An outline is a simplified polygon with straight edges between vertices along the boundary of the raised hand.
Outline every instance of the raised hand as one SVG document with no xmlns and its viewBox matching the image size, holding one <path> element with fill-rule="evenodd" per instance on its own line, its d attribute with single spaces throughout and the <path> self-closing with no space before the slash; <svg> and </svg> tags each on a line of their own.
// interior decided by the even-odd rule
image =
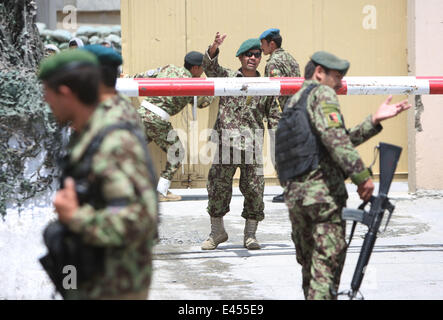
<svg viewBox="0 0 443 320">
<path fill-rule="evenodd" d="M 211 57 L 212 59 L 215 55 L 216 51 L 218 48 L 224 41 L 227 36 L 226 34 L 221 35 L 219 32 L 217 32 L 215 37 L 214 41 L 209 50 L 209 54 Z"/>
<path fill-rule="evenodd" d="M 390 95 L 384 103 L 383 103 L 372 117 L 372 121 L 374 125 L 378 124 L 382 121 L 396 116 L 402 112 L 409 109 L 409 108 L 413 106 L 409 104 L 407 99 L 404 100 L 398 103 L 392 104 L 388 104 L 390 103 L 392 99 L 392 95 Z"/>
</svg>

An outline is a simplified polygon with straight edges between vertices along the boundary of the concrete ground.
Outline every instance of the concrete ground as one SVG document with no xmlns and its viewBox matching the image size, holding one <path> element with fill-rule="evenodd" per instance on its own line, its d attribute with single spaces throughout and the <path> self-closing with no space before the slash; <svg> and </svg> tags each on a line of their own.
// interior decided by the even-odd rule
<svg viewBox="0 0 443 320">
<path fill-rule="evenodd" d="M 265 187 L 265 219 L 259 226 L 257 237 L 262 246 L 261 250 L 249 251 L 242 247 L 244 220 L 240 216 L 243 205 L 243 197 L 236 187 L 231 203 L 231 211 L 225 218 L 225 227 L 229 235 L 229 240 L 214 251 L 201 251 L 200 246 L 210 232 L 209 217 L 206 212 L 207 194 L 206 189 L 170 190 L 184 197 L 180 202 L 164 202 L 160 204 L 161 219 L 159 244 L 155 248 L 154 273 L 149 300 L 255 300 L 272 299 L 287 300 L 304 298 L 301 288 L 301 267 L 296 263 L 294 246 L 291 240 L 287 209 L 284 203 L 272 203 L 272 198 L 283 190 L 279 187 Z M 366 300 L 443 300 L 443 191 L 411 193 L 407 193 L 407 184 L 398 182 L 392 185 L 390 196 L 396 208 L 387 230 L 377 240 L 361 289 Z M 367 228 L 359 225 L 349 249 L 341 283 L 340 290 L 348 290 L 365 232 Z M 350 197 L 347 207 L 356 208 L 361 203 L 354 186 L 348 185 Z"/>
</svg>

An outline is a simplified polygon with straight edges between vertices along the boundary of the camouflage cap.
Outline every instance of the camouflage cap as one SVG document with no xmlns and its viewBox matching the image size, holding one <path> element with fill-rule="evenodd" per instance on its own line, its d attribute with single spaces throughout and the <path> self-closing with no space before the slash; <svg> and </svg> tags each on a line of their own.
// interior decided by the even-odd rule
<svg viewBox="0 0 443 320">
<path fill-rule="evenodd" d="M 102 65 L 106 65 L 113 66 L 117 67 L 123 63 L 122 57 L 115 49 L 101 45 L 97 44 L 93 44 L 95 45 L 89 45 L 85 46 L 80 50 L 85 50 L 90 52 L 94 54 L 98 59 L 99 63 Z"/>
<path fill-rule="evenodd" d="M 259 40 L 262 40 L 270 36 L 273 37 L 279 36 L 280 34 L 280 30 L 276 28 L 271 28 L 265 31 L 260 35 Z"/>
<path fill-rule="evenodd" d="M 77 67 L 81 65 L 86 65 L 86 64 L 98 66 L 98 61 L 95 55 L 87 51 L 78 49 L 71 50 L 66 50 L 59 53 L 55 55 L 50 56 L 44 59 L 40 64 L 38 74 L 38 79 L 45 80 L 57 72 Z"/>
<path fill-rule="evenodd" d="M 198 66 L 202 65 L 203 59 L 203 54 L 199 52 L 195 51 L 190 51 L 192 52 L 187 53 L 184 59 L 185 63 L 189 63 L 189 64 L 194 66 Z"/>
<path fill-rule="evenodd" d="M 339 59 L 339 58 L 332 54 L 324 51 L 318 51 L 313 54 L 311 58 L 312 61 L 329 69 L 338 71 L 342 74 L 345 75 L 350 67 L 350 63 L 346 60 Z"/>
<path fill-rule="evenodd" d="M 252 49 L 257 49 L 261 50 L 261 43 L 259 39 L 257 38 L 252 38 L 243 42 L 238 50 L 236 54 L 236 58 L 237 57 L 246 52 Z"/>
</svg>

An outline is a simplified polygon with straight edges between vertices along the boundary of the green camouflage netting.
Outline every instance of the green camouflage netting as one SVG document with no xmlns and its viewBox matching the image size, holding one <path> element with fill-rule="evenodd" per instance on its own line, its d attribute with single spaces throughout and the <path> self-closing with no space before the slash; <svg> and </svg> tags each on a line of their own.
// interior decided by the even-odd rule
<svg viewBox="0 0 443 320">
<path fill-rule="evenodd" d="M 31 0 L 0 0 L 0 166 L 0 215 L 5 216 L 7 206 L 15 206 L 19 208 L 25 201 L 34 197 L 40 193 L 48 191 L 55 178 L 59 175 L 56 165 L 56 160 L 62 148 L 62 130 L 55 122 L 48 106 L 43 102 L 41 86 L 36 76 L 38 64 L 43 56 L 43 46 L 35 23 L 36 9 L 35 2 Z"/>
</svg>

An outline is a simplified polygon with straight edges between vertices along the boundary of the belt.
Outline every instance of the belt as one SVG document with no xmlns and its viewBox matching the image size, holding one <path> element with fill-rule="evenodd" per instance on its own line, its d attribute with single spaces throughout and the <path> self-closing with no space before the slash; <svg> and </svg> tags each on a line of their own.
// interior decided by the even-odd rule
<svg viewBox="0 0 443 320">
<path fill-rule="evenodd" d="M 155 105 L 144 100 L 141 104 L 141 106 L 150 111 L 154 113 L 159 116 L 162 120 L 167 121 L 169 121 L 170 116 L 167 112 Z"/>
</svg>

